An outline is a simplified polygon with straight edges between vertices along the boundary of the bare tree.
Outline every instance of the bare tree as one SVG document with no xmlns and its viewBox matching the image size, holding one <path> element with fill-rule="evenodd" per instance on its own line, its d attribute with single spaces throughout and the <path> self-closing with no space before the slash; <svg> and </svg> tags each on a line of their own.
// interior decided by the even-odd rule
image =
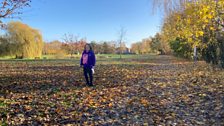
<svg viewBox="0 0 224 126">
<path fill-rule="evenodd" d="M 199 0 L 153 0 L 153 6 L 154 10 L 159 8 L 163 10 L 166 16 L 167 15 L 168 15 L 174 11 L 179 10 L 177 11 L 184 9 L 185 6 L 187 2 L 196 2 Z"/>
<path fill-rule="evenodd" d="M 71 56 L 72 58 L 72 56 L 76 51 L 77 53 L 78 47 L 77 46 L 79 45 L 77 45 L 79 41 L 78 38 L 80 37 L 77 35 L 69 34 L 65 34 L 63 38 L 65 45 L 64 44 L 64 49 L 68 51 L 68 52 Z"/>
<path fill-rule="evenodd" d="M 0 2 L 0 22 L 2 27 L 2 23 L 1 19 L 6 18 L 12 18 L 22 13 L 21 10 L 22 9 L 25 7 L 30 6 L 30 4 L 31 0 L 2 0 L 2 2 Z"/>
<path fill-rule="evenodd" d="M 125 43 L 124 41 L 126 33 L 127 32 L 125 28 L 121 26 L 119 31 L 118 32 L 118 45 L 120 57 L 120 60 L 122 58 L 121 53 L 122 55 L 122 48 Z"/>
</svg>

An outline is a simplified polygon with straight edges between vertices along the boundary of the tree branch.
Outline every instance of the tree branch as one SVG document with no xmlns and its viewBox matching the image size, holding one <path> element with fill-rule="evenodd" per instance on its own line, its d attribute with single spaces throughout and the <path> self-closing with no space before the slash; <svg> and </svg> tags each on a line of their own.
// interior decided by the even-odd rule
<svg viewBox="0 0 224 126">
<path fill-rule="evenodd" d="M 20 14 L 22 13 L 18 10 L 21 9 L 22 9 L 27 6 L 31 6 L 30 5 L 31 0 L 4 0 L 4 1 L 0 3 L 1 4 L 0 11 L 0 19 L 3 18 L 7 18 L 14 15 L 19 14 Z"/>
</svg>

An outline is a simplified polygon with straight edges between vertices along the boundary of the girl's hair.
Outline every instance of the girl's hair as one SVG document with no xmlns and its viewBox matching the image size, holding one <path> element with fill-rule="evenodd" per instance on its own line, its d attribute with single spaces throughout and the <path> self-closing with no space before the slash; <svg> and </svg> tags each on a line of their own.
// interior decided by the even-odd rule
<svg viewBox="0 0 224 126">
<path fill-rule="evenodd" d="M 88 43 L 84 46 L 84 50 L 86 50 L 86 46 L 90 46 L 89 47 L 91 51 L 93 50 L 91 44 Z"/>
</svg>

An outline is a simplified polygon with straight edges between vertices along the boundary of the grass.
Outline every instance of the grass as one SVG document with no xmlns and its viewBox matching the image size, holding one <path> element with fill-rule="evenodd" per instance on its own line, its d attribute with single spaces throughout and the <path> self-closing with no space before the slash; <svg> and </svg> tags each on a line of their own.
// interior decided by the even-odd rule
<svg viewBox="0 0 224 126">
<path fill-rule="evenodd" d="M 0 101 L 0 108 L 5 108 L 6 106 L 6 104 L 2 101 Z"/>
<path fill-rule="evenodd" d="M 178 58 L 171 56 L 162 55 L 150 54 L 139 55 L 131 54 L 122 55 L 122 59 L 120 59 L 120 55 L 116 54 L 96 54 L 97 62 L 97 64 L 104 64 L 109 62 L 112 64 L 132 64 L 157 63 L 163 63 L 169 60 L 173 60 L 175 61 L 180 60 L 178 61 L 183 61 L 183 59 L 182 58 Z M 19 62 L 24 63 L 27 65 L 37 64 L 38 63 L 45 64 L 48 62 L 58 64 L 71 63 L 71 65 L 78 64 L 79 64 L 80 59 L 80 55 L 74 55 L 75 58 L 70 58 L 70 56 L 57 58 L 51 55 L 43 55 L 41 59 L 9 59 L 5 58 L 0 59 L 0 61 L 5 61 L 9 63 Z M 43 58 L 44 57 L 46 58 Z"/>
<path fill-rule="evenodd" d="M 7 108 L 7 104 L 3 101 L 0 100 L 0 114 L 2 119 L 0 119 L 0 125 L 3 126 L 7 126 L 6 122 L 5 117 L 7 114 L 8 113 L 4 110 Z M 3 117 L 4 117 L 4 118 L 3 119 Z"/>
<path fill-rule="evenodd" d="M 16 57 L 10 56 L 3 56 L 5 57 L 0 57 L 0 60 L 8 59 L 12 59 Z"/>
<path fill-rule="evenodd" d="M 141 58 L 148 57 L 149 55 L 152 56 L 156 54 L 145 54 L 141 55 L 133 54 L 122 54 L 121 57 L 125 59 L 130 58 Z M 105 58 L 110 58 L 119 59 L 120 57 L 120 55 L 118 54 L 99 54 L 95 55 L 99 58 L 102 58 L 100 57 Z"/>
<path fill-rule="evenodd" d="M 46 59 L 78 59 L 82 56 L 80 55 L 73 55 L 72 58 L 71 57 L 70 55 L 65 55 L 60 57 L 56 55 L 43 55 L 42 57 L 46 58 Z M 120 57 L 120 55 L 118 54 L 96 54 L 96 57 L 99 59 L 112 59 L 110 58 L 115 59 L 119 59 Z M 142 55 L 128 54 L 122 54 L 121 57 L 126 59 L 127 58 L 136 58 L 140 56 L 140 57 L 147 56 L 149 55 Z"/>
<path fill-rule="evenodd" d="M 61 56 L 57 55 L 42 55 L 41 59 L 75 59 L 80 59 L 81 55 L 73 55 L 72 58 L 71 57 L 70 55 L 59 55 Z M 99 59 L 120 59 L 120 55 L 118 54 L 96 54 L 96 57 Z M 138 57 L 144 58 L 150 56 L 148 55 L 153 56 L 157 55 L 155 54 L 145 54 L 141 55 L 131 54 L 122 54 L 121 57 L 125 59 L 132 58 L 140 58 Z M 11 56 L 7 56 L 5 57 L 0 57 L 0 60 L 11 60 L 15 58 L 16 57 Z M 24 60 L 33 60 L 31 59 L 21 59 Z M 22 60 L 20 59 L 15 59 L 18 60 Z"/>
</svg>

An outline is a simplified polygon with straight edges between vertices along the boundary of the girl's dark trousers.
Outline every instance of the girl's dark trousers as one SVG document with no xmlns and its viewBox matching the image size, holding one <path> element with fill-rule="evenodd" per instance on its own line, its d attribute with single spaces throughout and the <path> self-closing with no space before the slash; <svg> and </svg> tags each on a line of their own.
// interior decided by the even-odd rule
<svg viewBox="0 0 224 126">
<path fill-rule="evenodd" d="M 93 82 L 92 84 L 93 78 L 93 74 L 91 68 L 88 67 L 84 67 L 83 71 L 84 69 L 84 75 L 86 80 L 86 84 L 89 86 L 93 86 Z"/>
</svg>

